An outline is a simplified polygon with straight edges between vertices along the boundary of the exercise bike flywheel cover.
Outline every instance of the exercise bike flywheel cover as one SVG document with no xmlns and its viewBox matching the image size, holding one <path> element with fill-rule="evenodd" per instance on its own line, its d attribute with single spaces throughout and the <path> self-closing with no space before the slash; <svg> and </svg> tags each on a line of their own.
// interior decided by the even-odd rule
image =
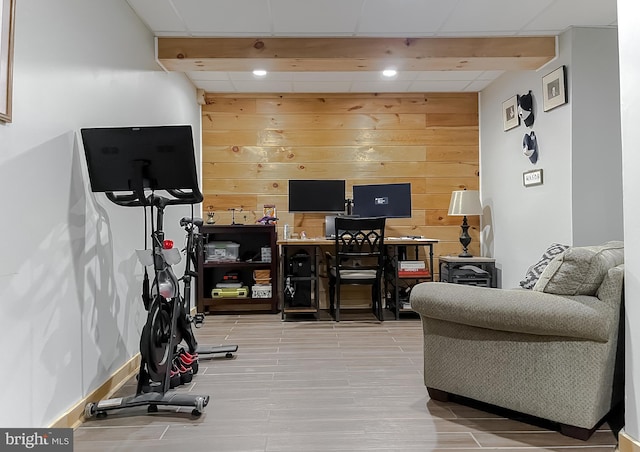
<svg viewBox="0 0 640 452">
<path fill-rule="evenodd" d="M 151 379 L 158 382 L 163 382 L 168 366 L 171 366 L 173 355 L 171 348 L 171 320 L 173 308 L 171 303 L 161 296 L 155 296 L 149 311 L 146 324 L 143 328 L 140 341 L 140 349 L 142 358 L 146 364 L 147 370 Z M 176 337 L 174 341 L 174 345 L 179 343 L 182 339 L 179 331 L 175 331 Z"/>
</svg>

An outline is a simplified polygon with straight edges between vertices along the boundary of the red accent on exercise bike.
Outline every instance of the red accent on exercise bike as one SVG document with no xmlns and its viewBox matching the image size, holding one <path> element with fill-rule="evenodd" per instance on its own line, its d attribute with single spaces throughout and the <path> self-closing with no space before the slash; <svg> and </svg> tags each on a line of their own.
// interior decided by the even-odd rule
<svg viewBox="0 0 640 452">
<path fill-rule="evenodd" d="M 172 249 L 174 245 L 174 242 L 171 240 L 167 239 L 163 241 L 163 249 Z"/>
</svg>

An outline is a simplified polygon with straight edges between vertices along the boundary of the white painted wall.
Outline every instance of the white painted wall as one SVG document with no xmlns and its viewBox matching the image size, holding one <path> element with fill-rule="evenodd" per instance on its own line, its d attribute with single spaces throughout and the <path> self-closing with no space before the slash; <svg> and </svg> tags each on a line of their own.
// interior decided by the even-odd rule
<svg viewBox="0 0 640 452">
<path fill-rule="evenodd" d="M 617 67 L 617 43 L 615 29 L 571 29 L 558 39 L 559 57 L 540 71 L 507 72 L 482 92 L 480 98 L 481 194 L 484 208 L 482 238 L 483 254 L 496 258 L 501 275 L 502 287 L 516 287 L 530 265 L 534 263 L 551 243 L 558 242 L 571 245 L 592 244 L 622 238 L 620 133 L 619 129 Z M 504 133 L 501 119 L 502 103 L 515 94 L 526 94 L 530 89 L 534 96 L 535 123 L 531 129 L 521 126 Z M 569 103 L 547 112 L 542 111 L 542 77 L 562 65 L 566 65 L 568 75 Z M 539 147 L 539 159 L 534 165 L 521 153 L 524 133 L 535 130 Z M 523 187 L 522 172 L 539 168 L 543 170 L 544 185 Z M 593 96 L 594 89 L 607 91 Z M 590 99 L 578 101 L 584 95 Z"/>
<path fill-rule="evenodd" d="M 573 244 L 577 246 L 589 245 L 607 240 L 623 240 L 622 189 L 622 161 L 620 127 L 619 66 L 617 29 L 595 29 L 576 28 L 568 35 L 571 40 L 570 85 L 572 120 L 571 134 L 572 146 L 572 170 Z"/>
<path fill-rule="evenodd" d="M 142 267 L 135 260 L 134 249 L 144 247 L 143 210 L 114 206 L 101 194 L 90 193 L 79 129 L 83 127 L 178 124 L 193 125 L 197 157 L 200 161 L 200 116 L 194 88 L 183 75 L 164 73 L 154 61 L 154 38 L 123 0 L 82 1 L 78 0 L 19 0 L 17 5 L 15 42 L 13 124 L 0 124 L 0 194 L 2 254 L 0 261 L 0 345 L 3 361 L 3 383 L 0 389 L 0 407 L 0 424 L 4 427 L 46 427 L 105 380 L 138 351 L 139 334 L 146 314 L 140 301 Z M 168 208 L 166 222 L 169 237 L 181 243 L 182 237 L 177 221 L 189 208 Z"/>
<path fill-rule="evenodd" d="M 637 87 L 640 76 L 640 29 L 637 24 L 640 17 L 640 4 L 635 0 L 618 0 L 618 19 L 620 66 L 620 88 L 622 131 L 624 204 L 625 274 L 626 348 L 625 353 L 626 364 L 625 377 L 625 432 L 636 441 L 640 441 L 640 358 L 640 330 L 634 327 L 640 323 L 640 305 L 636 303 L 640 293 L 640 205 L 637 200 L 640 189 L 640 179 L 637 172 L 640 167 L 640 155 L 637 134 L 640 117 L 640 92 Z"/>
</svg>

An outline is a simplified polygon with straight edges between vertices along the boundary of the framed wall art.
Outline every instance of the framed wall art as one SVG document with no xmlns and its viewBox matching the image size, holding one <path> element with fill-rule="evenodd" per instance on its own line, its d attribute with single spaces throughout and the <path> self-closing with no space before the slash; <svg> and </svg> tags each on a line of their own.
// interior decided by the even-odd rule
<svg viewBox="0 0 640 452">
<path fill-rule="evenodd" d="M 12 86 L 13 41 L 14 31 L 15 0 L 0 0 L 0 121 L 11 122 Z"/>
<path fill-rule="evenodd" d="M 518 114 L 518 100 L 519 96 L 515 95 L 502 104 L 503 128 L 505 132 L 516 127 L 520 125 L 520 117 Z"/>
<path fill-rule="evenodd" d="M 543 77 L 542 81 L 543 85 L 543 109 L 545 112 L 567 103 L 566 78 L 566 70 L 565 66 L 562 66 Z"/>
</svg>

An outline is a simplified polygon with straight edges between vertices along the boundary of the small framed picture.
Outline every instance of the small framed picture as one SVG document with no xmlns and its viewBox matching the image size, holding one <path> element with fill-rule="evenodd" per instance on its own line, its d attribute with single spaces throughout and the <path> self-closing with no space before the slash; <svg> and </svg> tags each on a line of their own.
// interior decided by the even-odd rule
<svg viewBox="0 0 640 452">
<path fill-rule="evenodd" d="M 545 112 L 567 103 L 566 78 L 566 71 L 565 66 L 562 66 L 543 77 L 542 81 L 543 85 L 543 109 Z"/>
<path fill-rule="evenodd" d="M 518 114 L 518 100 L 519 96 L 515 95 L 506 101 L 502 103 L 503 127 L 504 131 L 507 131 L 520 125 L 520 117 Z"/>
<path fill-rule="evenodd" d="M 523 185 L 526 187 L 539 185 L 543 185 L 543 173 L 542 169 L 538 169 L 529 171 L 523 173 Z"/>
</svg>

